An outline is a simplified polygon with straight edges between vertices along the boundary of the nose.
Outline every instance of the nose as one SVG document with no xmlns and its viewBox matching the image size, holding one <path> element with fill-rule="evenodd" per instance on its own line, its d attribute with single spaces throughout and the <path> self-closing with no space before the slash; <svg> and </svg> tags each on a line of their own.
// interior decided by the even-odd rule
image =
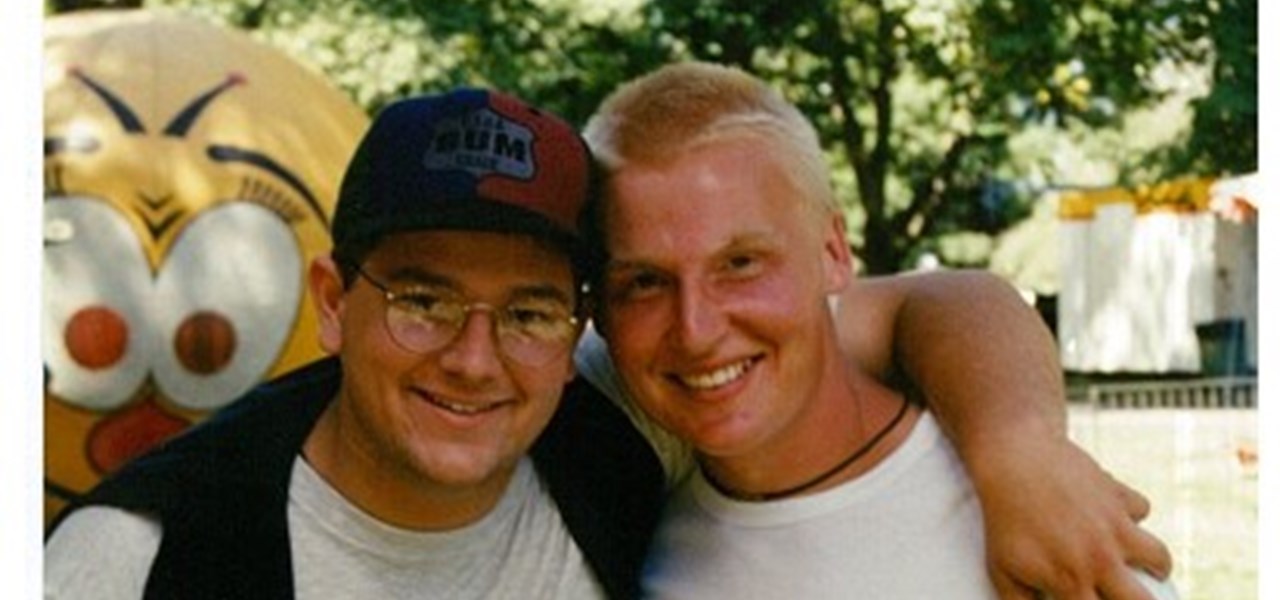
<svg viewBox="0 0 1280 600">
<path fill-rule="evenodd" d="M 681 289 L 678 299 L 678 319 L 675 338 L 684 352 L 692 356 L 709 352 L 715 347 L 724 334 L 726 320 L 723 311 L 718 302 L 699 286 L 693 285 L 684 285 Z"/>
<path fill-rule="evenodd" d="M 447 371 L 469 378 L 480 378 L 491 377 L 502 369 L 502 361 L 499 355 L 500 349 L 497 343 L 492 310 L 474 305 L 469 311 L 456 335 L 440 352 L 439 359 L 441 367 Z"/>
</svg>

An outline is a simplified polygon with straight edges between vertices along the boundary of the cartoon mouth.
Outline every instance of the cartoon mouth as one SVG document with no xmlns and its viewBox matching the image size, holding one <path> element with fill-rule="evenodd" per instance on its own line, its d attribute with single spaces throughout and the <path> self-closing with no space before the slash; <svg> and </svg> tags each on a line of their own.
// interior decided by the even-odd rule
<svg viewBox="0 0 1280 600">
<path fill-rule="evenodd" d="M 187 420 L 169 413 L 160 408 L 152 397 L 148 397 L 130 407 L 105 417 L 96 424 L 87 436 L 87 454 L 91 464 L 98 473 L 106 474 L 114 471 L 125 463 L 189 427 L 191 423 Z"/>
<path fill-rule="evenodd" d="M 673 375 L 674 379 L 684 386 L 694 390 L 703 391 L 719 388 L 742 378 L 760 358 L 753 357 L 704 373 L 699 373 L 684 375 Z"/>
</svg>

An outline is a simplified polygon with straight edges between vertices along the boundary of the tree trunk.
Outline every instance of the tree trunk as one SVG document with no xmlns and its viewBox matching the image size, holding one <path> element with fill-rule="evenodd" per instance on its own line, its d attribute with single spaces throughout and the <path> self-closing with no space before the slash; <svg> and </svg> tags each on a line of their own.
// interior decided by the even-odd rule
<svg viewBox="0 0 1280 600">
<path fill-rule="evenodd" d="M 858 255 L 863 264 L 863 274 L 870 275 L 887 274 L 899 271 L 901 258 L 897 249 L 894 244 L 894 233 L 884 219 L 874 219 L 868 218 L 863 235 L 863 243 Z"/>
</svg>

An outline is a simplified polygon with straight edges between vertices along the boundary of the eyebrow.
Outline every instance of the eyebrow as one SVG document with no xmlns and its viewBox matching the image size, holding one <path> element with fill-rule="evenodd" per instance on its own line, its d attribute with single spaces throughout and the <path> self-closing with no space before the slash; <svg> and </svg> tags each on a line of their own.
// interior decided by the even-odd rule
<svg viewBox="0 0 1280 600">
<path fill-rule="evenodd" d="M 749 232 L 735 235 L 726 243 L 719 246 L 711 254 L 712 258 L 736 251 L 745 249 L 749 250 L 774 247 L 779 245 L 772 241 L 773 236 L 766 232 Z M 619 259 L 610 257 L 605 266 L 606 272 L 636 269 L 666 271 L 666 268 L 648 259 Z"/>
<path fill-rule="evenodd" d="M 245 79 L 237 74 L 231 74 L 221 83 L 199 95 L 176 115 L 164 129 L 164 135 L 172 137 L 185 137 L 188 132 L 205 108 L 217 97 L 231 88 L 245 83 Z"/>
<path fill-rule="evenodd" d="M 568 305 L 572 304 L 571 299 L 560 289 L 554 286 L 547 284 L 536 285 L 518 288 L 512 295 L 514 299 L 529 299 L 555 301 Z"/>
<path fill-rule="evenodd" d="M 145 128 L 137 115 L 124 101 L 105 86 L 99 83 L 77 68 L 73 67 L 67 70 L 70 76 L 82 82 L 104 102 L 125 131 L 132 134 L 145 133 Z"/>
<path fill-rule="evenodd" d="M 446 288 L 460 296 L 465 295 L 460 292 L 461 285 L 454 279 L 427 271 L 415 266 L 408 266 L 392 271 L 387 277 L 388 281 Z M 533 299 L 558 301 L 568 305 L 572 304 L 571 297 L 560 288 L 552 284 L 540 283 L 534 283 L 516 286 L 509 292 L 507 302 L 517 299 Z"/>
</svg>

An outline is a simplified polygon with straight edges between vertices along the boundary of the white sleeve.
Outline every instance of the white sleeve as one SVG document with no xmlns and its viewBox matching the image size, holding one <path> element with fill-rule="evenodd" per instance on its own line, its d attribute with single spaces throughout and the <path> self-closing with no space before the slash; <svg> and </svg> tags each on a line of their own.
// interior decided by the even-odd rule
<svg viewBox="0 0 1280 600">
<path fill-rule="evenodd" d="M 1179 600 L 1178 594 L 1170 579 L 1162 580 L 1157 579 L 1140 569 L 1134 569 L 1134 572 L 1140 583 L 1158 600 Z"/>
<path fill-rule="evenodd" d="M 648 441 L 658 456 L 666 473 L 668 489 L 672 489 L 692 471 L 695 463 L 689 446 L 662 428 L 635 405 L 619 376 L 608 353 L 606 343 L 592 327 L 588 326 L 581 339 L 575 352 L 575 365 L 578 373 L 606 396 L 628 416 L 634 425 Z"/>
<path fill-rule="evenodd" d="M 93 598 L 97 600 L 137 600 L 142 598 L 149 572 L 159 548 L 162 533 L 160 524 L 151 518 L 112 507 L 91 506 L 77 510 L 65 519 L 46 542 L 44 549 L 44 600 Z"/>
<path fill-rule="evenodd" d="M 1159 580 L 1141 569 L 1131 568 L 1135 577 L 1144 588 L 1157 600 L 1181 600 L 1176 589 L 1172 583 L 1172 579 Z M 1057 600 L 1052 598 L 1048 600 Z"/>
</svg>

